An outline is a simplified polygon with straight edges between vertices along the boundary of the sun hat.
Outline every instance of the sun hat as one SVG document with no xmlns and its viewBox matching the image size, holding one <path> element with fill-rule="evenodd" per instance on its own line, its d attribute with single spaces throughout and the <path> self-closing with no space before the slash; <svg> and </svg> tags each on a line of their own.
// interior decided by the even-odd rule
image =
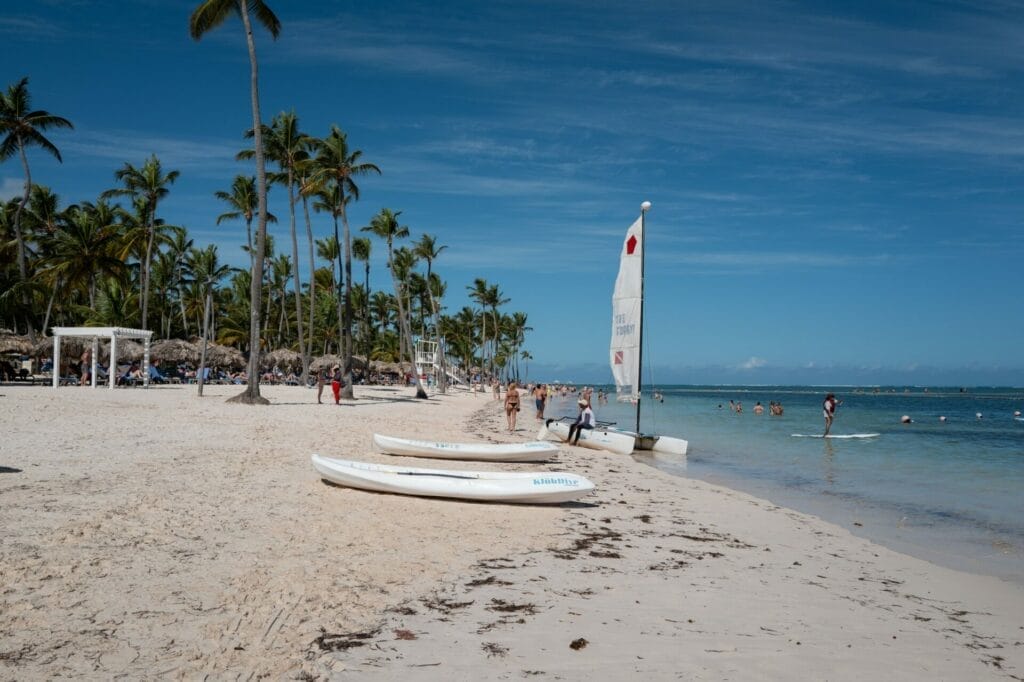
<svg viewBox="0 0 1024 682">
<path fill-rule="evenodd" d="M 589 404 L 588 403 L 586 400 L 582 399 L 579 400 L 578 401 L 578 405 L 582 406 L 586 406 Z"/>
</svg>

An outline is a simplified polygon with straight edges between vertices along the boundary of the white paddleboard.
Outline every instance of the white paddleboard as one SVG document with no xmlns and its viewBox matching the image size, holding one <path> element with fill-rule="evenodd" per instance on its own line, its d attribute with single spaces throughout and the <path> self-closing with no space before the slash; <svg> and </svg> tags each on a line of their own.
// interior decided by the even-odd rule
<svg viewBox="0 0 1024 682">
<path fill-rule="evenodd" d="M 527 462 L 548 460 L 559 453 L 559 447 L 553 443 L 540 441 L 509 444 L 442 442 L 402 438 L 373 434 L 373 444 L 378 450 L 387 454 L 448 459 L 506 462 Z"/>
<path fill-rule="evenodd" d="M 791 434 L 791 437 L 802 438 L 817 438 L 840 439 L 862 439 L 879 437 L 882 434 L 876 433 L 859 433 L 857 434 L 830 434 L 826 436 L 821 434 Z"/>
</svg>

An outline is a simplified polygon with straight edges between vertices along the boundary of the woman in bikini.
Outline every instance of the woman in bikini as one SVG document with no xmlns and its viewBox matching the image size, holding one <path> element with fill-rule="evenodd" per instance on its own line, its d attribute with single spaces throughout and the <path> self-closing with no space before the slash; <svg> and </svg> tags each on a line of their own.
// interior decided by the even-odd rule
<svg viewBox="0 0 1024 682">
<path fill-rule="evenodd" d="M 515 381 L 510 381 L 507 390 L 504 403 L 508 424 L 509 433 L 513 433 L 516 429 L 516 425 L 517 415 L 520 408 L 520 397 L 517 389 L 517 385 Z"/>
</svg>

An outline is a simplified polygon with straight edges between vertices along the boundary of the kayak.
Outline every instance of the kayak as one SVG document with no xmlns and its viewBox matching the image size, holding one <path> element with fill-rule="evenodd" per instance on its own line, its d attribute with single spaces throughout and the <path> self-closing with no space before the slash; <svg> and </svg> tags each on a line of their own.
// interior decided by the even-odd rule
<svg viewBox="0 0 1024 682">
<path fill-rule="evenodd" d="M 384 465 L 328 458 L 313 453 L 312 465 L 324 480 L 340 485 L 370 491 L 420 496 L 452 498 L 468 500 L 528 504 L 546 504 L 572 501 L 593 491 L 595 485 L 584 477 L 569 473 L 540 471 L 536 472 L 477 471 L 431 469 Z"/>
<path fill-rule="evenodd" d="M 559 453 L 559 446 L 549 442 L 538 441 L 510 444 L 465 443 L 442 442 L 392 437 L 379 434 L 373 434 L 373 444 L 378 450 L 387 454 L 444 459 L 507 462 L 527 462 L 548 460 Z"/>
<path fill-rule="evenodd" d="M 633 434 L 618 431 L 604 427 L 599 426 L 592 429 L 583 429 L 578 445 L 592 449 L 606 450 L 618 454 L 632 454 L 635 444 L 635 438 Z M 549 419 L 540 429 L 537 439 L 542 440 L 553 436 L 565 442 L 568 437 L 570 423 L 568 422 Z"/>
</svg>

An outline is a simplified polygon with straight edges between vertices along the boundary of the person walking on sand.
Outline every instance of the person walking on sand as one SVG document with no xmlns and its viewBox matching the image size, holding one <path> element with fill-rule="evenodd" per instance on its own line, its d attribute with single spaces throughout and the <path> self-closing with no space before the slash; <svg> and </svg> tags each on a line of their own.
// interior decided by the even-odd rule
<svg viewBox="0 0 1024 682">
<path fill-rule="evenodd" d="M 565 442 L 568 444 L 577 445 L 584 429 L 590 430 L 594 428 L 595 424 L 594 414 L 588 401 L 581 398 L 578 402 L 580 409 L 580 413 L 577 419 L 569 428 L 569 432 Z"/>
<path fill-rule="evenodd" d="M 504 404 L 507 420 L 509 433 L 514 433 L 516 429 L 517 416 L 520 409 L 520 398 L 515 381 L 510 381 L 507 388 Z"/>
<path fill-rule="evenodd" d="M 317 400 L 318 404 L 322 404 L 322 394 L 324 389 L 325 383 L 325 372 L 322 368 L 317 371 Z"/>
<path fill-rule="evenodd" d="M 340 393 L 342 385 L 342 375 L 340 365 L 337 364 L 333 366 L 331 374 L 331 386 L 335 404 L 340 404 Z"/>
<path fill-rule="evenodd" d="M 828 393 L 823 403 L 823 414 L 825 425 L 824 436 L 828 436 L 830 432 L 831 427 L 834 417 L 836 408 L 843 403 L 841 400 L 837 400 L 833 393 Z"/>
<path fill-rule="evenodd" d="M 542 383 L 534 389 L 535 404 L 537 412 L 536 417 L 537 421 L 543 421 L 544 417 L 544 413 L 547 395 L 547 389 Z"/>
</svg>

